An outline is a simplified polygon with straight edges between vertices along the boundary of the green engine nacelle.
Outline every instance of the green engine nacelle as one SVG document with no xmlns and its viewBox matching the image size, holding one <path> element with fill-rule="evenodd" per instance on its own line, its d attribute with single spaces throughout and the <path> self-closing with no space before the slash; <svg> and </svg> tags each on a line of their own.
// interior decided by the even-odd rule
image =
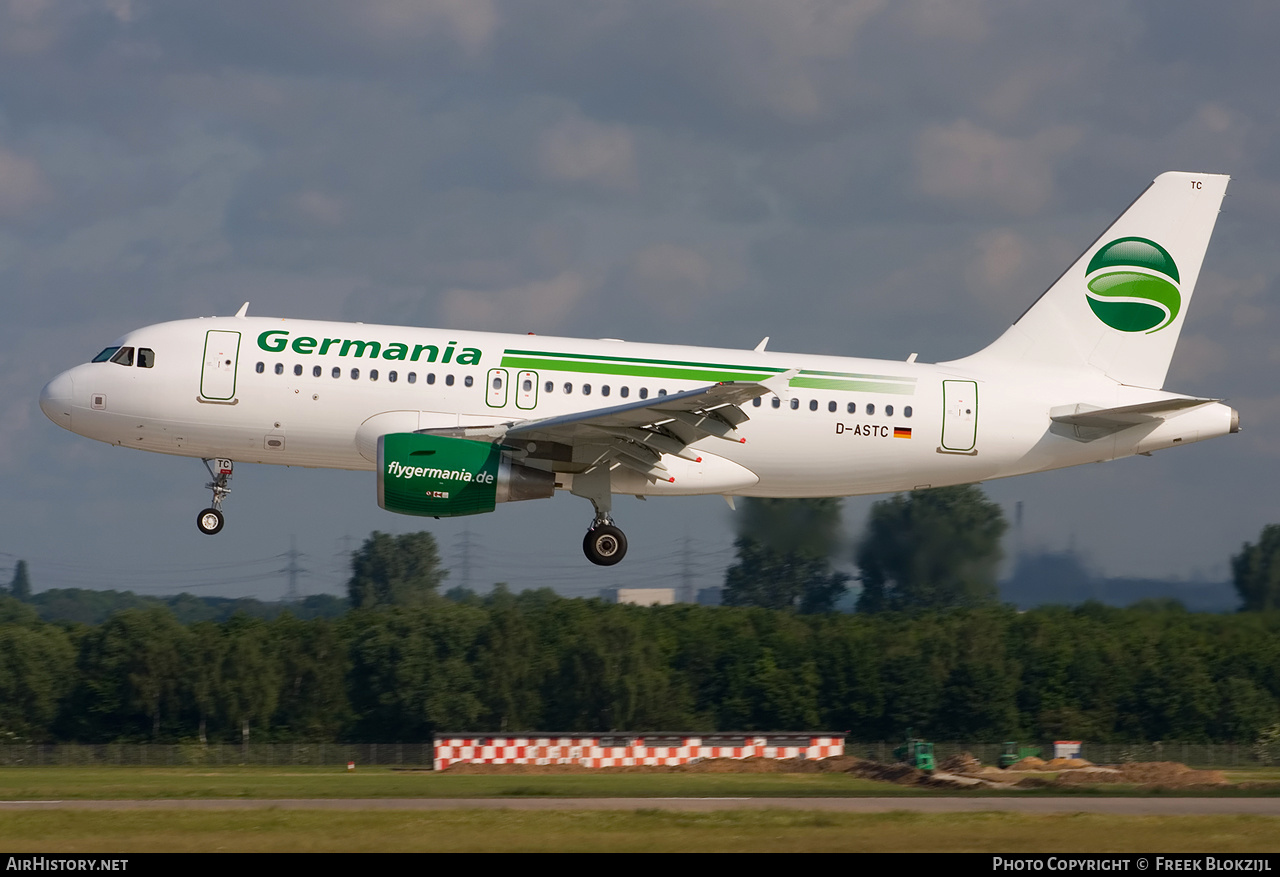
<svg viewBox="0 0 1280 877">
<path fill-rule="evenodd" d="M 378 474 L 378 505 L 388 511 L 419 516 L 448 517 L 493 512 L 496 503 L 550 497 L 554 494 L 555 482 L 553 473 L 515 463 L 501 445 L 481 441 L 412 433 L 392 433 L 379 437 L 377 446 Z"/>
</svg>

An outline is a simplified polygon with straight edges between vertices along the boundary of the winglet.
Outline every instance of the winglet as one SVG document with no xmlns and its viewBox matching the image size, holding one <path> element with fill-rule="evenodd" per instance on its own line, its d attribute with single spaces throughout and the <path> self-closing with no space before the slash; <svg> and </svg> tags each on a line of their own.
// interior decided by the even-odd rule
<svg viewBox="0 0 1280 877">
<path fill-rule="evenodd" d="M 767 344 L 770 340 L 770 336 L 765 336 L 754 349 L 754 352 L 764 352 Z"/>
<path fill-rule="evenodd" d="M 239 309 L 234 316 L 238 318 L 245 318 L 247 315 L 247 310 L 249 305 L 249 301 L 245 301 Z"/>
</svg>

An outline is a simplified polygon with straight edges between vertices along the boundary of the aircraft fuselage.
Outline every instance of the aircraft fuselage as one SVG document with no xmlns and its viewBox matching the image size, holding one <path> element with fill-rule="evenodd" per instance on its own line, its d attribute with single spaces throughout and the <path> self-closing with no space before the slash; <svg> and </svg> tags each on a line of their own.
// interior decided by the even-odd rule
<svg viewBox="0 0 1280 877">
<path fill-rule="evenodd" d="M 157 324 L 128 333 L 111 346 L 152 351 L 149 365 L 101 361 L 76 366 L 48 384 L 41 404 L 54 421 L 81 435 L 119 446 L 177 455 L 292 466 L 374 470 L 377 434 L 550 417 L 678 392 L 723 381 L 753 381 L 800 368 L 785 394 L 766 394 L 741 407 L 749 417 L 732 438 L 707 437 L 693 445 L 705 462 L 675 459 L 674 481 L 616 477 L 613 493 L 648 495 L 720 494 L 777 497 L 844 496 L 971 482 L 1129 456 L 1231 432 L 1232 410 L 1216 401 L 1157 424 L 1137 425 L 1101 441 L 1083 442 L 1052 432 L 1051 410 L 1080 402 L 1099 410 L 1180 396 L 1121 385 L 1103 376 L 1049 368 L 1002 375 L 948 365 L 784 353 L 247 317 L 216 317 Z"/>
</svg>

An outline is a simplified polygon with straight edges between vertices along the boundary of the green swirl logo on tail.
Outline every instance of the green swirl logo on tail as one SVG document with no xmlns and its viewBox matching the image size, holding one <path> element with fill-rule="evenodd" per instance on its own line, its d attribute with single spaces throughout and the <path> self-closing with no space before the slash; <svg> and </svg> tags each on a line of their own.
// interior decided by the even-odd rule
<svg viewBox="0 0 1280 877">
<path fill-rule="evenodd" d="M 1178 270 L 1168 251 L 1153 241 L 1137 237 L 1125 237 L 1110 242 L 1097 251 L 1087 267 L 1087 300 L 1095 315 L 1109 326 L 1120 331 L 1153 333 L 1169 325 L 1178 315 L 1181 305 Z"/>
</svg>

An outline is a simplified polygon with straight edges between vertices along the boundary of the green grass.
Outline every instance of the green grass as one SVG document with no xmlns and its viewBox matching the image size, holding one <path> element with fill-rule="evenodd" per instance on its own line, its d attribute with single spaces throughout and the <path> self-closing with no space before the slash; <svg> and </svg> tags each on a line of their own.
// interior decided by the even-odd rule
<svg viewBox="0 0 1280 877">
<path fill-rule="evenodd" d="M 1066 795 L 1095 796 L 1168 795 L 1181 792 L 1154 792 L 1125 785 L 1059 788 L 1013 792 L 1004 790 L 938 791 L 869 781 L 842 774 L 645 774 L 641 773 L 536 775 L 464 775 L 374 767 L 349 772 L 340 768 L 294 767 L 0 767 L 0 800 L 208 798 L 386 798 L 601 797 L 807 797 L 958 795 L 969 797 Z M 1203 796 L 1280 795 L 1280 783 L 1267 790 L 1246 789 L 1198 790 L 1188 793 Z M 1274 771 L 1234 772 L 1231 781 L 1273 781 Z"/>
<path fill-rule="evenodd" d="M 1253 782 L 1280 783 L 1280 767 L 1260 767 L 1243 769 L 1233 768 L 1227 768 L 1221 769 L 1230 783 Z"/>
<path fill-rule="evenodd" d="M 919 814 L 900 812 L 875 814 L 769 811 L 730 811 L 687 813 L 640 809 L 604 812 L 454 810 L 426 812 L 227 811 L 223 812 L 0 812 L 0 848 L 3 852 L 116 853 L 219 851 L 322 852 L 402 851 L 750 852 L 963 851 L 984 852 L 1274 852 L 1280 849 L 1280 817 L 1237 816 L 1169 817 L 1094 815 L 1035 815 L 1000 813 Z"/>
<path fill-rule="evenodd" d="M 479 798 L 516 796 L 581 797 L 805 797 L 932 794 L 923 790 L 863 780 L 841 774 L 664 774 L 468 775 L 373 768 L 351 772 L 333 768 L 231 768 L 21 767 L 0 769 L 0 800 L 183 798 L 385 798 L 410 797 Z"/>
</svg>

